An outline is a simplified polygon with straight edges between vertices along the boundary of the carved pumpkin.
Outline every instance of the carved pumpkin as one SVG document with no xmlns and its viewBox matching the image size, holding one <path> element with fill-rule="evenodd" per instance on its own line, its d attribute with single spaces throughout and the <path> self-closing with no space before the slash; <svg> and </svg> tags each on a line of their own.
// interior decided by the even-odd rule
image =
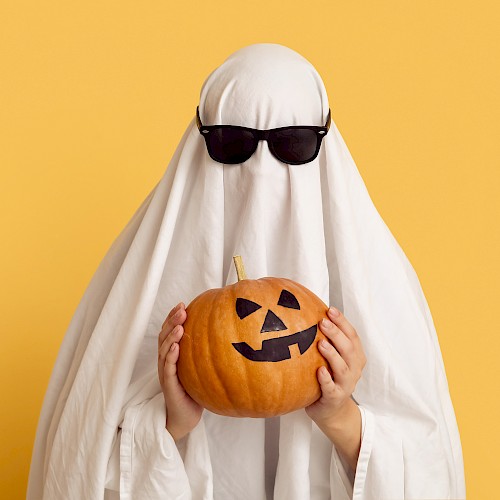
<svg viewBox="0 0 500 500">
<path fill-rule="evenodd" d="M 191 397 L 204 407 L 217 414 L 239 417 L 266 417 L 284 414 L 309 405 L 320 397 L 321 391 L 316 376 L 317 368 L 329 365 L 318 350 L 317 344 L 324 336 L 318 328 L 318 323 L 326 314 L 328 308 L 312 291 L 290 279 L 267 277 L 254 280 L 244 278 L 244 270 L 237 265 L 239 282 L 222 288 L 209 290 L 196 297 L 187 307 L 187 319 L 184 325 L 184 334 L 180 342 L 180 354 L 177 366 L 180 382 Z"/>
</svg>

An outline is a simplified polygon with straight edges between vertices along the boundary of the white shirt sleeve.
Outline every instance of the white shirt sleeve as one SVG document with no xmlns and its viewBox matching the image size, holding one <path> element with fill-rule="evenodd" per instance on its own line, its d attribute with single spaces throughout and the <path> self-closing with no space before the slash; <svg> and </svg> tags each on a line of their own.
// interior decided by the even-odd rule
<svg viewBox="0 0 500 500">
<path fill-rule="evenodd" d="M 332 492 L 332 498 L 336 498 L 340 496 L 340 500 L 352 500 L 353 496 L 353 490 L 355 479 L 355 474 L 333 446 L 332 457 L 330 467 L 330 481 Z M 361 440 L 361 448 L 362 450 L 365 432 L 366 422 L 366 417 L 363 408 L 358 405 L 360 412 L 362 421 Z M 358 469 L 359 467 L 359 458 L 358 460 Z M 361 456 L 361 449 L 360 451 L 360 458 Z"/>
<path fill-rule="evenodd" d="M 150 500 L 172 498 L 179 500 L 187 500 L 192 498 L 190 485 L 183 461 L 173 438 L 165 428 L 166 416 L 163 395 L 161 393 L 149 400 L 126 409 L 121 432 L 120 447 L 120 500 Z"/>
<path fill-rule="evenodd" d="M 422 425 L 423 433 L 413 432 L 411 422 L 402 422 L 385 415 L 376 415 L 366 407 L 358 405 L 362 416 L 362 437 L 360 451 L 354 478 L 349 475 L 349 469 L 334 448 L 331 466 L 331 478 L 332 490 L 341 495 L 341 500 L 378 500 L 382 498 L 407 499 L 421 499 L 425 498 L 440 499 L 451 498 L 451 493 L 449 465 L 441 443 L 441 430 L 431 425 Z M 406 431 L 402 431 L 402 425 L 406 425 Z"/>
</svg>

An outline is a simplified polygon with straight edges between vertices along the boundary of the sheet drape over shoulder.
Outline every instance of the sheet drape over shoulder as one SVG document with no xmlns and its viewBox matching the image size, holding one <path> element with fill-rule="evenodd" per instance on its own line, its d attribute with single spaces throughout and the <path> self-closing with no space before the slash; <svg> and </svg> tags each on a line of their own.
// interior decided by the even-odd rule
<svg viewBox="0 0 500 500">
<path fill-rule="evenodd" d="M 301 165 L 285 165 L 272 156 L 263 140 L 252 157 L 241 165 L 224 165 L 211 160 L 193 119 L 187 128 L 166 171 L 108 251 L 90 283 L 69 326 L 54 369 L 42 410 L 33 453 L 28 499 L 99 499 L 114 492 L 121 498 L 264 499 L 267 495 L 278 500 L 417 498 L 466 498 L 461 444 L 436 331 L 416 273 L 373 204 L 362 179 L 334 121 L 315 161 Z M 199 425 L 177 445 L 165 429 L 165 410 L 156 371 L 157 337 L 168 311 L 181 300 L 187 303 L 204 290 L 236 282 L 231 260 L 234 254 L 242 254 L 249 277 L 282 276 L 303 283 L 326 302 L 340 308 L 359 334 L 368 361 L 353 396 L 359 407 L 363 422 L 361 450 L 355 474 L 344 464 L 333 446 L 302 410 L 280 417 L 275 443 L 277 461 L 270 460 L 272 431 L 263 419 L 234 419 L 205 412 Z M 200 92 L 200 115 L 204 124 L 231 124 L 263 129 L 292 125 L 323 125 L 330 107 L 323 82 L 313 66 L 296 52 L 277 44 L 257 44 L 238 50 L 210 74 Z"/>
</svg>

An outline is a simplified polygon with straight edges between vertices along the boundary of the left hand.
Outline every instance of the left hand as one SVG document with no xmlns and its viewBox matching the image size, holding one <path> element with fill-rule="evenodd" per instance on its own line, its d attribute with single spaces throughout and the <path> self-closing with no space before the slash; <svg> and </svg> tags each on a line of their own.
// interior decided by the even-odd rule
<svg viewBox="0 0 500 500">
<path fill-rule="evenodd" d="M 321 427 L 327 427 L 336 417 L 340 417 L 345 409 L 366 364 L 366 359 L 359 336 L 354 328 L 340 311 L 335 316 L 333 308 L 329 308 L 327 315 L 331 321 L 324 319 L 319 322 L 319 328 L 329 341 L 321 341 L 317 344 L 319 350 L 329 364 L 333 377 L 325 367 L 320 367 L 317 372 L 317 376 L 321 389 L 322 395 L 317 401 L 305 408 L 308 415 Z"/>
</svg>

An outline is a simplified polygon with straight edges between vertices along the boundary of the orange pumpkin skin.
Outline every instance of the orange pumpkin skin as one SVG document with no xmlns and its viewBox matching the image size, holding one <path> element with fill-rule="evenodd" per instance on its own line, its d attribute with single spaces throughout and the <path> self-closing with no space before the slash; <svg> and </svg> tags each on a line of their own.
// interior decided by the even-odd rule
<svg viewBox="0 0 500 500">
<path fill-rule="evenodd" d="M 177 365 L 179 380 L 189 395 L 202 406 L 217 414 L 238 417 L 267 417 L 281 415 L 310 405 L 320 397 L 321 392 L 316 373 L 320 366 L 330 367 L 318 350 L 317 342 L 325 338 L 319 329 L 318 322 L 325 317 L 328 308 L 312 291 L 290 279 L 268 277 L 255 280 L 246 279 L 222 288 L 209 290 L 196 297 L 187 307 L 187 318 L 184 324 L 184 334 L 180 342 L 179 357 Z M 250 357 L 265 358 L 276 355 L 276 350 L 280 358 L 291 356 L 279 361 L 253 360 L 246 357 L 249 351 Z M 260 307 L 246 315 L 241 306 L 246 304 L 245 299 Z M 283 305 L 282 294 L 292 301 L 292 307 Z M 275 330 L 267 331 L 274 324 Z M 300 339 L 297 343 L 286 344 Z"/>
</svg>

